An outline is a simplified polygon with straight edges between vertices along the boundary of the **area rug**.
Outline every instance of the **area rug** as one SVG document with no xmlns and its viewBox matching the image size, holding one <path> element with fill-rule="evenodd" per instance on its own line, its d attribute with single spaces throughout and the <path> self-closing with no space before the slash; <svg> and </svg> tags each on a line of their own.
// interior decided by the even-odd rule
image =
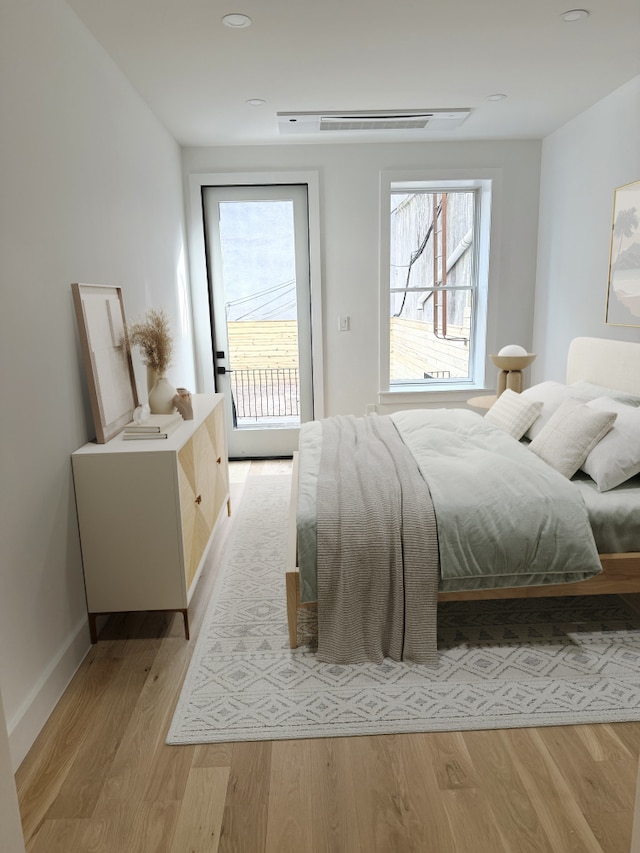
<svg viewBox="0 0 640 853">
<path fill-rule="evenodd" d="M 290 482 L 288 476 L 257 476 L 249 478 L 223 558 L 224 569 L 209 605 L 166 741 L 171 744 L 203 743 L 502 728 L 640 720 L 640 617 L 616 596 L 454 603 L 440 604 L 438 617 L 439 661 L 437 668 L 391 662 L 347 666 L 318 663 L 314 653 L 315 625 L 311 615 L 302 623 L 299 649 L 289 649 L 286 617 L 285 580 L 286 521 Z"/>
</svg>

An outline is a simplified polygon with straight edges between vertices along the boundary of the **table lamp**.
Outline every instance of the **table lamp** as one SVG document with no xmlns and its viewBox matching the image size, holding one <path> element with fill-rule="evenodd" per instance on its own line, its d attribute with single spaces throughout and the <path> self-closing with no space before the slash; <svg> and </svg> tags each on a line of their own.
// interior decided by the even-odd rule
<svg viewBox="0 0 640 853">
<path fill-rule="evenodd" d="M 493 364 L 501 370 L 498 375 L 496 396 L 499 397 L 507 387 L 519 394 L 523 389 L 523 376 L 522 371 L 535 360 L 536 354 L 528 353 L 523 347 L 513 344 L 502 347 L 497 355 L 489 354 Z"/>
</svg>

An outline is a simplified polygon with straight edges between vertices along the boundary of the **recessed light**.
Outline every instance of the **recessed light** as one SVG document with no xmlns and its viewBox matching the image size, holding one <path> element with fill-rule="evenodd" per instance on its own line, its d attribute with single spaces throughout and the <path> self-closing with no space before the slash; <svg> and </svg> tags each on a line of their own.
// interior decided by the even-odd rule
<svg viewBox="0 0 640 853">
<path fill-rule="evenodd" d="M 231 28 L 244 28 L 250 26 L 252 22 L 251 18 L 244 14 L 234 13 L 225 15 L 222 19 L 224 25 Z"/>
<path fill-rule="evenodd" d="M 256 98 L 250 98 L 252 99 L 248 99 L 244 102 L 246 103 L 253 106 L 258 106 L 262 105 L 266 103 L 266 99 Z"/>
<path fill-rule="evenodd" d="M 509 96 L 503 93 L 495 93 L 488 96 L 487 95 L 487 100 L 492 101 L 500 101 L 505 99 Z"/>
<path fill-rule="evenodd" d="M 587 18 L 590 14 L 588 10 L 582 9 L 573 9 L 575 10 L 570 10 L 563 13 L 561 15 L 562 20 L 566 22 L 575 22 Z"/>
</svg>

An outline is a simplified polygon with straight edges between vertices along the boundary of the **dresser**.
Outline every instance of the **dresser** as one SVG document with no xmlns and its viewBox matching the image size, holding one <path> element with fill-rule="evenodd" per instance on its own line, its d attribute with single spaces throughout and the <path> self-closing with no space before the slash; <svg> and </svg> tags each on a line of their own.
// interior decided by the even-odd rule
<svg viewBox="0 0 640 853">
<path fill-rule="evenodd" d="M 228 462 L 224 421 L 223 395 L 219 394 L 192 395 L 194 418 L 181 424 L 165 439 L 124 440 L 122 432 L 105 444 L 88 443 L 71 455 L 91 639 L 96 643 L 96 616 L 125 611 L 180 611 L 184 616 L 185 636 L 189 638 L 188 605 L 223 511 L 230 512 Z"/>
</svg>

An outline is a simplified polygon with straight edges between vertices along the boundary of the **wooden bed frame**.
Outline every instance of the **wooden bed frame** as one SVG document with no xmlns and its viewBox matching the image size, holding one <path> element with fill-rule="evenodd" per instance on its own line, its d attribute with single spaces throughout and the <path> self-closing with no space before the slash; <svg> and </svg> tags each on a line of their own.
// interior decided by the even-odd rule
<svg viewBox="0 0 640 853">
<path fill-rule="evenodd" d="M 625 594 L 640 592 L 640 552 L 600 554 L 603 573 L 589 580 L 566 584 L 438 593 L 438 601 L 523 598 L 582 595 Z M 568 384 L 582 380 L 640 396 L 640 344 L 596 338 L 580 337 L 571 342 L 568 353 L 566 380 Z M 297 648 L 297 612 L 299 608 L 317 608 L 317 603 L 300 601 L 300 580 L 297 564 L 297 538 L 296 515 L 298 491 L 298 454 L 294 452 L 288 527 L 288 542 L 286 576 L 287 615 L 290 647 Z"/>
</svg>

